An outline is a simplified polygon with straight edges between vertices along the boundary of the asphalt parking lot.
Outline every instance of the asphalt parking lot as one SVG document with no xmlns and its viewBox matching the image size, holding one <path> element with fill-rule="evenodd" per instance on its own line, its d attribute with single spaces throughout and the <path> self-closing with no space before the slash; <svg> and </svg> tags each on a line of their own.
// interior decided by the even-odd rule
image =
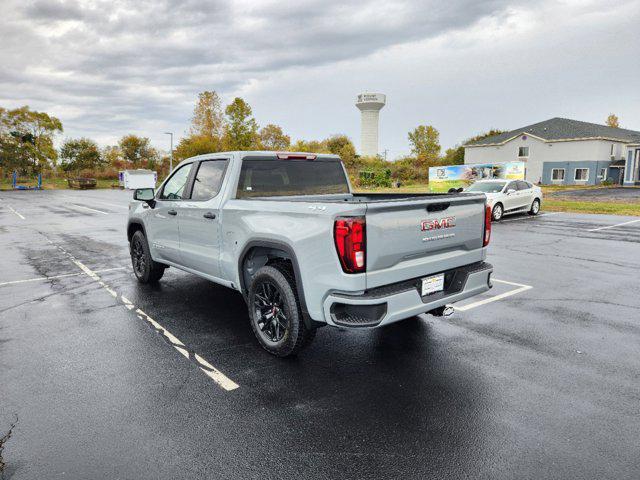
<svg viewBox="0 0 640 480">
<path fill-rule="evenodd" d="M 640 188 L 630 187 L 603 187 L 601 188 L 592 188 L 572 189 L 560 190 L 548 193 L 548 195 L 554 197 L 561 197 L 578 201 L 583 200 L 588 200 L 604 202 L 608 201 L 621 202 L 640 202 Z"/>
<path fill-rule="evenodd" d="M 157 287 L 138 285 L 130 269 L 125 231 L 128 191 L 85 191 L 0 192 L 0 437 L 15 423 L 2 452 L 6 479 L 60 478 L 505 478 L 639 478 L 640 460 L 640 218 L 557 213 L 506 218 L 494 227 L 489 261 L 494 265 L 495 288 L 486 294 L 463 302 L 450 318 L 423 316 L 374 331 L 321 328 L 312 346 L 294 359 L 282 360 L 266 354 L 254 339 L 241 295 L 171 268 Z"/>
</svg>

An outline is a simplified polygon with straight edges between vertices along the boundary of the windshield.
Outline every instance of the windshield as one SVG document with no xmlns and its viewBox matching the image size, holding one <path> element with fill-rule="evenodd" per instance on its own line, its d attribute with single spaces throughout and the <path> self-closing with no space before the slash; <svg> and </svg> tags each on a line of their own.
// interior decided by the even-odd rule
<svg viewBox="0 0 640 480">
<path fill-rule="evenodd" d="M 507 182 L 477 182 L 468 187 L 467 191 L 472 192 L 495 193 L 501 192 Z"/>
</svg>

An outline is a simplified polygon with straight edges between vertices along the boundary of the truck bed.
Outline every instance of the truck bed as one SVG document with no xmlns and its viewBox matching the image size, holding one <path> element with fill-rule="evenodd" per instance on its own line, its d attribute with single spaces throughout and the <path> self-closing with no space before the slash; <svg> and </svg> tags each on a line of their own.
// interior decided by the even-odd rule
<svg viewBox="0 0 640 480">
<path fill-rule="evenodd" d="M 414 200 L 424 200 L 467 199 L 484 197 L 484 194 L 464 193 L 417 193 L 413 194 L 403 193 L 358 193 L 354 194 L 337 194 L 317 195 L 283 196 L 252 197 L 252 200 L 277 201 L 308 202 L 345 203 L 352 204 L 369 203 L 392 202 L 398 202 Z"/>
</svg>

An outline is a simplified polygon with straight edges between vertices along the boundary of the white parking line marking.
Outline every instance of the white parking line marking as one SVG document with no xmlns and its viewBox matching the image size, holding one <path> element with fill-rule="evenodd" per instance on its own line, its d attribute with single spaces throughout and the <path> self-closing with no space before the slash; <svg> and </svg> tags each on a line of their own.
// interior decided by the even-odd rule
<svg viewBox="0 0 640 480">
<path fill-rule="evenodd" d="M 75 207 L 91 211 L 105 215 L 108 215 L 109 213 L 104 211 L 91 208 L 75 204 L 70 204 Z"/>
<path fill-rule="evenodd" d="M 34 282 L 41 281 L 46 281 L 54 279 L 70 277 L 83 275 L 83 273 L 72 273 L 68 274 L 64 274 L 52 276 L 47 276 L 28 279 L 18 280 L 12 281 L 0 282 L 0 286 L 10 285 L 17 284 Z M 116 268 L 103 269 L 94 271 L 97 273 L 110 272 L 108 271 L 121 270 L 128 268 L 126 267 L 114 267 Z"/>
<path fill-rule="evenodd" d="M 79 268 L 88 276 L 97 282 L 111 294 L 115 298 L 119 299 L 128 310 L 136 309 L 137 317 L 150 323 L 158 333 L 162 334 L 169 342 L 173 348 L 186 358 L 190 360 L 204 373 L 209 377 L 218 385 L 226 391 L 231 391 L 239 388 L 239 385 L 222 373 L 202 357 L 194 352 L 188 350 L 186 345 L 143 311 L 135 306 L 129 299 L 121 295 L 120 296 L 112 289 L 93 271 L 79 261 L 71 254 L 45 237 L 52 244 L 62 252 Z"/>
<path fill-rule="evenodd" d="M 512 219 L 503 220 L 499 223 L 504 223 L 518 221 L 536 219 L 534 218 L 540 217 L 560 214 L 562 212 L 550 212 L 548 213 L 544 213 L 536 215 L 533 215 L 525 217 Z"/>
<path fill-rule="evenodd" d="M 100 200 L 100 204 L 102 205 L 126 209 L 128 210 L 128 205 L 116 204 L 104 202 Z M 70 196 L 65 196 L 61 197 L 64 198 L 75 201 L 84 201 L 87 199 L 85 198 L 74 196 Z"/>
<path fill-rule="evenodd" d="M 493 278 L 492 281 L 495 282 L 511 285 L 519 287 L 526 287 L 533 288 L 527 285 L 513 282 L 497 279 Z"/>
<path fill-rule="evenodd" d="M 635 223 L 640 222 L 640 219 L 636 219 L 638 220 L 634 220 L 617 224 L 614 225 L 601 227 L 593 229 L 587 230 L 589 232 L 593 232 L 598 231 L 615 228 L 621 226 L 627 225 Z"/>
<path fill-rule="evenodd" d="M 24 220 L 25 220 L 25 217 L 15 210 L 12 206 L 8 205 L 7 206 L 9 209 L 10 210 L 21 219 Z"/>
<path fill-rule="evenodd" d="M 511 285 L 519 287 L 509 291 L 492 297 L 461 306 L 453 306 L 455 310 L 462 311 L 466 311 L 481 306 L 518 294 L 533 288 L 532 286 L 501 280 L 496 279 L 492 279 L 492 281 Z"/>
</svg>

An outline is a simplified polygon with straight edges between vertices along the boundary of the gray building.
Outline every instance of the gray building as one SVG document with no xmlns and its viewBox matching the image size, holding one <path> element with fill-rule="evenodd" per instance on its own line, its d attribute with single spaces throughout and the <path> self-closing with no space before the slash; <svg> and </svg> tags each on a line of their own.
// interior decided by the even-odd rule
<svg viewBox="0 0 640 480">
<path fill-rule="evenodd" d="M 465 164 L 496 163 L 523 161 L 526 167 L 526 179 L 534 183 L 557 184 L 594 185 L 606 180 L 625 185 L 640 185 L 640 131 L 631 130 L 561 118 L 553 118 L 548 120 L 465 144 Z"/>
</svg>

